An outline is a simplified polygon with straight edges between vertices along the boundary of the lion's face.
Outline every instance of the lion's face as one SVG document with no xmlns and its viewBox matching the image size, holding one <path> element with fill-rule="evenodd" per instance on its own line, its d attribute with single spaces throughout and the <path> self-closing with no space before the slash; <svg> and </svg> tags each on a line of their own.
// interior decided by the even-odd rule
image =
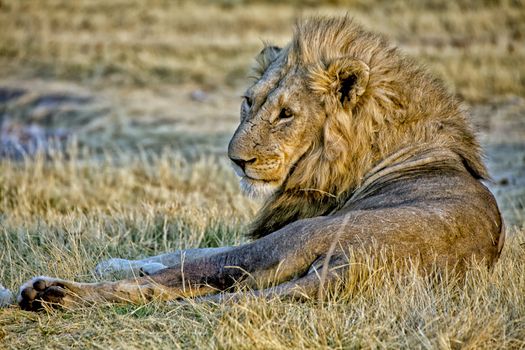
<svg viewBox="0 0 525 350">
<path fill-rule="evenodd" d="M 290 63 L 291 59 L 286 49 L 268 47 L 260 53 L 258 60 L 266 62 L 260 78 L 245 92 L 241 107 L 241 121 L 229 144 L 228 152 L 236 172 L 241 178 L 241 186 L 244 192 L 253 196 L 268 196 L 281 187 L 299 166 L 301 159 L 314 154 L 325 159 L 331 157 L 326 154 L 328 147 L 327 143 L 340 144 L 343 140 L 338 136 L 336 118 L 331 118 L 332 122 L 328 121 L 328 116 L 341 112 L 350 116 L 357 97 L 363 94 L 368 78 L 368 66 L 357 60 L 346 58 L 338 58 L 323 65 L 313 64 Z M 308 169 L 310 173 L 317 169 Z"/>
<path fill-rule="evenodd" d="M 262 77 L 245 92 L 241 106 L 241 122 L 229 144 L 229 154 L 236 172 L 241 178 L 241 187 L 247 193 L 254 196 L 265 196 L 271 194 L 282 185 L 298 161 L 319 138 L 324 120 L 320 101 L 312 97 L 308 87 L 306 73 L 295 69 L 287 70 L 277 61 L 267 69 Z"/>
</svg>

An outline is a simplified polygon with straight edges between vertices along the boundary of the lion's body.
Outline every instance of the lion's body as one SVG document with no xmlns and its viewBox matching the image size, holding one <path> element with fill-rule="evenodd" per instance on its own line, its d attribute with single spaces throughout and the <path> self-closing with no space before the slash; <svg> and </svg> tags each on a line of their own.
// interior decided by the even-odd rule
<svg viewBox="0 0 525 350">
<path fill-rule="evenodd" d="M 373 255 L 376 248 L 389 250 L 397 260 L 417 260 L 422 271 L 438 268 L 464 272 L 471 260 L 483 262 L 490 266 L 497 260 L 504 241 L 503 225 L 495 200 L 480 180 L 487 177 L 481 158 L 479 146 L 468 123 L 468 119 L 456 100 L 437 81 L 378 36 L 365 31 L 345 17 L 332 19 L 312 19 L 299 25 L 291 44 L 282 49 L 267 47 L 259 57 L 259 73 L 253 86 L 248 89 L 241 111 L 241 124 L 230 142 L 229 153 L 248 192 L 269 194 L 249 234 L 256 240 L 240 246 L 201 254 L 145 277 L 109 283 L 88 284 L 38 277 L 22 287 L 19 301 L 22 307 L 32 309 L 40 308 L 40 299 L 69 306 L 81 300 L 94 301 L 100 300 L 138 302 L 151 298 L 174 299 L 183 296 L 198 296 L 226 290 L 237 282 L 264 288 L 259 294 L 298 295 L 315 295 L 322 284 L 342 275 L 348 269 L 347 258 L 355 249 L 363 248 Z M 316 267 L 330 267 L 320 274 Z M 170 261 L 169 255 L 154 262 Z M 267 285 L 278 285 L 265 290 Z"/>
</svg>

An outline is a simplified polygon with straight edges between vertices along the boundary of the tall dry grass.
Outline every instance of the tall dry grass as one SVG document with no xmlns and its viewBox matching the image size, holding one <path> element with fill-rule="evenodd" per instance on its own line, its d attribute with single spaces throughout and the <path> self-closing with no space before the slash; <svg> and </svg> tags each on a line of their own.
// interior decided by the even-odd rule
<svg viewBox="0 0 525 350">
<path fill-rule="evenodd" d="M 524 95 L 525 89 L 523 62 L 525 58 L 525 6 L 523 2 L 510 0 L 478 1 L 464 0 L 451 2 L 434 0 L 418 1 L 322 1 L 308 2 L 286 1 L 282 2 L 248 1 L 165 1 L 118 0 L 109 2 L 102 0 L 80 1 L 58 0 L 3 0 L 0 10 L 0 60 L 3 74 L 17 70 L 20 75 L 67 78 L 100 85 L 115 84 L 128 84 L 141 86 L 166 83 L 173 84 L 193 82 L 217 88 L 243 83 L 253 54 L 260 50 L 263 40 L 270 40 L 282 45 L 288 41 L 295 18 L 315 14 L 339 14 L 347 12 L 368 27 L 387 35 L 404 49 L 428 64 L 435 71 L 447 80 L 459 94 L 470 100 L 478 101 L 494 95 L 511 94 Z"/>
</svg>

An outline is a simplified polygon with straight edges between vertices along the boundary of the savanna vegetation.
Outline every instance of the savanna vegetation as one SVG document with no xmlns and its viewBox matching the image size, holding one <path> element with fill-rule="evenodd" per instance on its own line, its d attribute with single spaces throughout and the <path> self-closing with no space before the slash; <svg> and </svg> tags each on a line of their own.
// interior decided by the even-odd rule
<svg viewBox="0 0 525 350">
<path fill-rule="evenodd" d="M 265 41 L 283 45 L 289 39 L 295 19 L 312 14 L 349 14 L 370 29 L 383 33 L 440 77 L 469 107 L 483 144 L 493 181 L 487 183 L 500 203 L 509 234 L 502 256 L 492 272 L 475 265 L 464 281 L 446 275 L 440 280 L 422 277 L 414 272 L 384 273 L 382 266 L 365 260 L 359 273 L 349 276 L 346 287 L 322 300 L 302 302 L 248 298 L 236 304 L 199 304 L 189 301 L 169 303 L 152 302 L 142 306 L 102 305 L 92 308 L 28 313 L 14 306 L 0 309 L 0 348 L 443 348 L 525 348 L 525 65 L 525 2 L 517 0 L 455 1 L 348 0 L 304 1 L 200 0 L 196 1 L 82 0 L 0 0 L 0 283 L 14 291 L 29 278 L 41 274 L 86 281 L 100 280 L 93 270 L 97 263 L 110 257 L 137 258 L 182 248 L 237 244 L 246 241 L 243 232 L 260 204 L 242 196 L 226 156 L 226 144 L 238 121 L 239 96 L 249 81 L 249 67 Z"/>
</svg>

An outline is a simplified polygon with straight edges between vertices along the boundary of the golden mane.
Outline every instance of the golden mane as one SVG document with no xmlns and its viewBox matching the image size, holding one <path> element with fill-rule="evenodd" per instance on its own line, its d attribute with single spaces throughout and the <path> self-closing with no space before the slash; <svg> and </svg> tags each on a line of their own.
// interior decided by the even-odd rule
<svg viewBox="0 0 525 350">
<path fill-rule="evenodd" d="M 344 203 L 355 189 L 359 187 L 366 173 L 376 164 L 389 155 L 405 147 L 420 145 L 448 148 L 461 158 L 466 169 L 476 178 L 487 178 L 487 172 L 482 162 L 480 148 L 466 115 L 460 104 L 444 87 L 441 81 L 433 77 L 379 35 L 368 32 L 345 16 L 337 18 L 313 18 L 297 23 L 292 42 L 278 53 L 284 66 L 305 68 L 310 78 L 309 86 L 313 94 L 323 99 L 326 109 L 334 113 L 327 115 L 322 136 L 297 163 L 282 186 L 263 206 L 253 224 L 250 234 L 254 239 L 271 233 L 291 222 L 304 218 L 325 215 Z M 351 112 L 345 111 L 333 100 L 326 98 L 332 80 L 328 79 L 329 64 L 332 60 L 346 57 L 363 61 L 369 68 L 369 80 L 364 92 Z M 272 61 L 268 59 L 259 59 L 259 72 L 263 72 Z M 271 54 L 276 55 L 276 51 L 272 47 Z"/>
</svg>

